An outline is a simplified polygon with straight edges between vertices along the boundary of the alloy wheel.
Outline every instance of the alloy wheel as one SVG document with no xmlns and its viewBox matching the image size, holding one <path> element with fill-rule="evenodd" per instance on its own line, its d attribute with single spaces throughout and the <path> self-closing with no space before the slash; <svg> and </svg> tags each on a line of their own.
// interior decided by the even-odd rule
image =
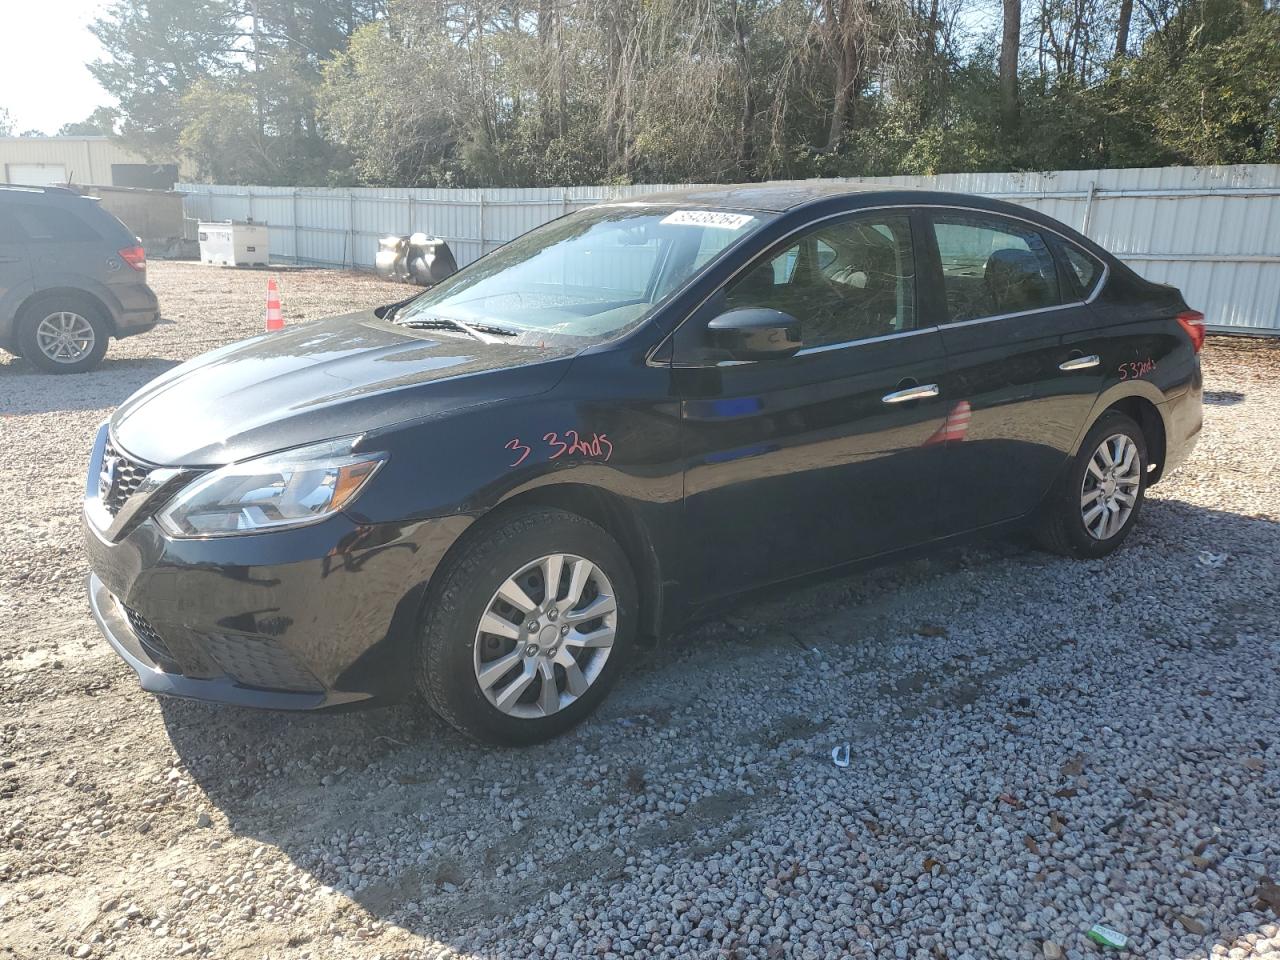
<svg viewBox="0 0 1280 960">
<path fill-rule="evenodd" d="M 1137 446 L 1130 437 L 1124 434 L 1114 434 L 1101 442 L 1091 457 L 1083 478 L 1080 501 L 1081 514 L 1085 529 L 1095 540 L 1107 540 L 1121 531 L 1135 508 L 1140 490 L 1142 465 Z"/>
<path fill-rule="evenodd" d="M 58 311 L 48 315 L 36 326 L 36 345 L 46 357 L 59 364 L 74 364 L 91 354 L 96 344 L 96 333 L 91 323 L 83 315 L 70 311 Z"/>
<path fill-rule="evenodd" d="M 585 694 L 601 673 L 613 647 L 617 629 L 617 603 L 612 585 L 602 569 L 587 559 L 569 554 L 550 554 L 523 566 L 502 583 L 488 604 L 477 629 L 474 646 L 475 677 L 488 702 L 506 715 L 524 719 L 545 717 L 557 713 Z"/>
</svg>

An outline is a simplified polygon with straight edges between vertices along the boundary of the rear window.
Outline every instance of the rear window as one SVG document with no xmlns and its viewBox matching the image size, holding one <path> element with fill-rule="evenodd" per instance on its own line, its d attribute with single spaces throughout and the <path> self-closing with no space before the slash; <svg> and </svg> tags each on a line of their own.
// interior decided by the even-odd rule
<svg viewBox="0 0 1280 960">
<path fill-rule="evenodd" d="M 102 234 L 75 213 L 63 206 L 28 204 L 15 204 L 9 209 L 30 242 L 64 242 L 102 240 Z"/>
</svg>

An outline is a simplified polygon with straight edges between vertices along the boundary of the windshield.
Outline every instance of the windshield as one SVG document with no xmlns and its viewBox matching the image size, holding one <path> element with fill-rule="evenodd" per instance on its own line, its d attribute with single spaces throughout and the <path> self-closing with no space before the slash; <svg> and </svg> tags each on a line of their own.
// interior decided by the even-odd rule
<svg viewBox="0 0 1280 960">
<path fill-rule="evenodd" d="M 767 219 L 762 214 L 664 207 L 619 205 L 593 207 L 561 218 L 516 239 L 458 272 L 402 308 L 392 319 L 398 323 L 478 329 L 490 333 L 511 333 L 503 342 L 560 341 L 584 345 L 609 339 L 643 321 L 661 301 L 729 246 L 758 228 Z"/>
</svg>

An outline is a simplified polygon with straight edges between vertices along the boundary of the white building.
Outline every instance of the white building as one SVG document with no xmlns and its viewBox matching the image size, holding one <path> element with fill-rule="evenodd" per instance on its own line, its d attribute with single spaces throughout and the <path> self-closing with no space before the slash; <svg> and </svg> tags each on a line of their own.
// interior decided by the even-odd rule
<svg viewBox="0 0 1280 960">
<path fill-rule="evenodd" d="M 31 185 L 48 185 L 72 182 L 82 184 L 160 189 L 171 189 L 178 176 L 177 163 L 156 163 L 128 150 L 106 136 L 53 136 L 49 137 L 0 137 L 0 182 Z"/>
</svg>

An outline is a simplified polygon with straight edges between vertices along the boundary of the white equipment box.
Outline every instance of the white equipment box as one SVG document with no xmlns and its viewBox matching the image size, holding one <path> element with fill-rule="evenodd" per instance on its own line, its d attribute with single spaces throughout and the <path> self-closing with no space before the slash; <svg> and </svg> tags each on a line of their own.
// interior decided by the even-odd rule
<svg viewBox="0 0 1280 960">
<path fill-rule="evenodd" d="M 229 266 L 266 266 L 269 262 L 269 239 L 267 224 L 236 221 L 198 222 L 198 235 L 201 262 Z"/>
</svg>

